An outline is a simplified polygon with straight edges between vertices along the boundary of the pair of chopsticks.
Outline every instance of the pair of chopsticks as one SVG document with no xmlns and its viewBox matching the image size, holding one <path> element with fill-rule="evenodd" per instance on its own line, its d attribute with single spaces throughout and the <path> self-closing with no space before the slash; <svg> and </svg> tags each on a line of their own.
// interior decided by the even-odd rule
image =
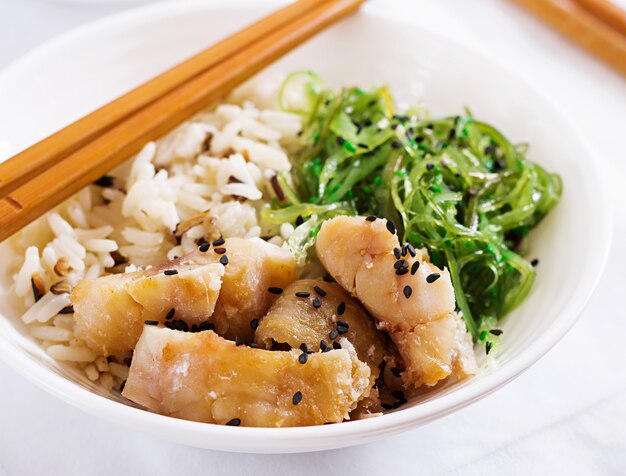
<svg viewBox="0 0 626 476">
<path fill-rule="evenodd" d="M 607 63 L 620 73 L 626 76 L 626 12 L 609 0 L 513 0 L 559 31 L 564 35 Z"/>
<path fill-rule="evenodd" d="M 279 10 L 178 65 L 23 151 L 0 165 L 0 241 L 4 240 L 35 219 L 96 180 L 140 150 L 146 142 L 156 139 L 197 113 L 224 97 L 228 92 L 288 52 L 333 23 L 357 10 L 365 0 L 300 0 Z"/>
</svg>

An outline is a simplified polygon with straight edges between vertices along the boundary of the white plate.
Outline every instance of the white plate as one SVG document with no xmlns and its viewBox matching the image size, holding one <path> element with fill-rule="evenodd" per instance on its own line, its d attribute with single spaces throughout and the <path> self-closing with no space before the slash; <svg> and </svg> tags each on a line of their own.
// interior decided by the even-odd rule
<svg viewBox="0 0 626 476">
<path fill-rule="evenodd" d="M 572 326 L 596 284 L 607 257 L 611 228 L 602 187 L 597 179 L 594 160 L 579 131 L 556 105 L 518 74 L 512 73 L 477 51 L 409 23 L 381 18 L 369 4 L 360 14 L 322 34 L 273 66 L 273 70 L 315 69 L 332 84 L 358 84 L 362 86 L 388 83 L 401 101 L 425 100 L 435 114 L 455 114 L 468 104 L 476 116 L 496 124 L 515 141 L 528 141 L 531 145 L 530 157 L 562 175 L 565 188 L 562 202 L 532 236 L 532 254 L 541 260 L 535 286 L 527 301 L 504 321 L 504 347 L 496 366 L 463 383 L 438 393 L 427 400 L 378 418 L 327 426 L 277 429 L 227 427 L 184 421 L 153 414 L 102 396 L 86 379 L 49 359 L 30 339 L 5 302 L 0 309 L 0 356 L 29 379 L 66 401 L 102 418 L 184 444 L 222 450 L 277 453 L 320 450 L 357 444 L 424 424 L 478 400 L 513 379 L 548 351 Z M 0 77 L 0 135 L 9 138 L 18 151 L 151 76 L 240 27 L 274 6 L 274 2 L 229 2 L 228 7 L 205 1 L 150 6 L 84 27 L 47 44 L 11 66 Z"/>
</svg>

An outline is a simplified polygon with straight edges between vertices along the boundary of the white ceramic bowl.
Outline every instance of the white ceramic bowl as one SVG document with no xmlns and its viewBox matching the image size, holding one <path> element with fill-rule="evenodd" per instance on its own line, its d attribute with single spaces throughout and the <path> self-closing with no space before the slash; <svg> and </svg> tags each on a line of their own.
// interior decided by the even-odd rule
<svg viewBox="0 0 626 476">
<path fill-rule="evenodd" d="M 481 372 L 478 376 L 382 417 L 330 426 L 276 429 L 228 427 L 184 421 L 153 414 L 106 397 L 78 373 L 55 363 L 33 343 L 6 302 L 0 310 L 0 356 L 27 378 L 66 401 L 97 416 L 177 442 L 200 447 L 247 452 L 297 452 L 335 448 L 361 443 L 424 424 L 469 404 L 507 383 L 533 364 L 559 340 L 573 324 L 597 282 L 606 259 L 610 236 L 610 219 L 603 204 L 605 198 L 595 172 L 594 160 L 580 134 L 561 110 L 518 74 L 511 73 L 479 52 L 408 23 L 381 18 L 367 5 L 363 12 L 314 39 L 273 66 L 273 70 L 315 69 L 332 84 L 390 84 L 400 101 L 426 100 L 435 114 L 454 114 L 467 104 L 476 116 L 495 123 L 514 140 L 531 143 L 530 157 L 562 175 L 565 188 L 562 202 L 532 236 L 532 255 L 541 259 L 535 286 L 527 301 L 504 321 L 504 345 L 495 367 Z M 0 134 L 10 139 L 18 150 L 24 147 L 246 23 L 276 5 L 272 2 L 229 2 L 228 7 L 205 1 L 151 6 L 87 26 L 47 44 L 11 66 L 0 77 Z"/>
</svg>

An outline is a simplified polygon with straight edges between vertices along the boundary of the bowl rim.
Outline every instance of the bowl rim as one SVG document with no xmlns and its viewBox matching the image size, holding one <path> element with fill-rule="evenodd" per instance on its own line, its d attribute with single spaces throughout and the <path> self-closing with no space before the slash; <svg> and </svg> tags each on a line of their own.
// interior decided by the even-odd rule
<svg viewBox="0 0 626 476">
<path fill-rule="evenodd" d="M 566 126 L 576 133 L 581 147 L 580 153 L 587 157 L 587 177 L 596 195 L 596 200 L 606 206 L 597 207 L 596 219 L 598 243 L 589 253 L 594 253 L 595 270 L 589 270 L 595 276 L 583 294 L 575 296 L 568 307 L 567 316 L 555 322 L 540 336 L 502 366 L 465 388 L 451 392 L 420 404 L 377 417 L 334 425 L 281 428 L 233 427 L 182 420 L 153 413 L 100 396 L 45 368 L 33 359 L 25 357 L 15 346 L 0 346 L 0 358 L 24 377 L 55 396 L 95 416 L 161 435 L 169 432 L 174 439 L 190 445 L 218 447 L 223 450 L 244 451 L 255 447 L 257 452 L 293 452 L 290 448 L 271 447 L 272 443 L 290 441 L 296 444 L 323 438 L 336 442 L 328 447 L 348 446 L 392 432 L 397 432 L 434 420 L 474 402 L 497 390 L 529 368 L 549 351 L 575 324 L 597 286 L 607 261 L 612 238 L 613 220 L 608 194 L 600 184 L 601 173 L 595 155 L 579 128 L 562 107 L 546 93 L 544 89 L 521 72 L 501 62 L 474 42 L 462 43 L 451 35 L 413 23 L 409 19 L 381 14 L 367 4 L 362 10 L 388 21 L 423 30 L 454 47 L 481 58 L 505 76 L 513 77 L 544 102 Z M 140 6 L 81 26 L 59 35 L 35 48 L 0 71 L 0 83 L 27 65 L 68 44 L 76 42 L 82 38 L 136 26 L 138 22 L 148 23 L 170 14 L 188 14 L 196 9 L 213 10 L 222 8 L 219 0 L 189 0 Z M 233 0 L 225 7 L 270 6 L 285 4 L 285 0 Z M 300 446 L 297 451 L 307 451 Z"/>
</svg>

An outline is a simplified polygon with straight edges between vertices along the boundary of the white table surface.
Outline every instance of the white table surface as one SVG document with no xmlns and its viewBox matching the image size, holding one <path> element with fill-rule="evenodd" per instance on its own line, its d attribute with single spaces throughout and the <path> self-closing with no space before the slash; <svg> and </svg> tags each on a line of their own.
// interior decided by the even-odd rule
<svg viewBox="0 0 626 476">
<path fill-rule="evenodd" d="M 543 474 L 594 475 L 626 475 L 626 375 L 625 362 L 626 310 L 620 298 L 626 290 L 623 271 L 626 264 L 626 188 L 622 182 L 626 177 L 626 80 L 572 46 L 506 0 L 449 0 L 435 4 L 435 0 L 376 0 L 389 3 L 389 8 L 406 14 L 409 9 L 424 22 L 478 44 L 504 58 L 506 62 L 535 79 L 574 116 L 592 144 L 607 173 L 607 185 L 614 190 L 615 237 L 609 264 L 599 287 L 578 324 L 547 356 L 510 385 L 472 406 L 422 428 L 364 446 L 332 451 L 295 455 L 252 455 L 221 453 L 168 444 L 141 433 L 126 430 L 83 413 L 48 395 L 0 362 L 0 475 L 182 474 L 275 475 L 285 474 L 400 475 L 430 474 L 475 475 L 492 474 L 519 475 Z M 0 68 L 49 38 L 78 25 L 130 8 L 126 5 L 88 5 L 52 3 L 39 0 L 0 0 Z"/>
</svg>

